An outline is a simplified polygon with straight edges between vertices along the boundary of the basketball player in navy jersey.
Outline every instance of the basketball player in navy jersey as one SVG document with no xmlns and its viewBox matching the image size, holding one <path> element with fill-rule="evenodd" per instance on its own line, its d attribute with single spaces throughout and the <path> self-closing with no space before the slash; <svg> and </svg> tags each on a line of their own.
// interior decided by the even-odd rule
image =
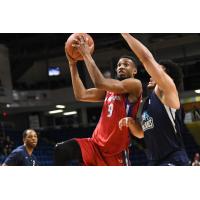
<svg viewBox="0 0 200 200">
<path fill-rule="evenodd" d="M 181 112 L 180 106 L 180 102 L 177 89 L 175 85 L 176 80 L 171 78 L 176 74 L 170 70 L 172 70 L 174 66 L 174 71 L 176 67 L 172 62 L 166 62 L 162 64 L 156 62 L 150 51 L 140 42 L 129 34 L 125 33 L 122 35 L 132 50 L 136 55 L 142 63 L 144 67 L 148 73 L 151 77 L 148 87 L 152 87 L 155 89 L 153 91 L 144 102 L 141 113 L 140 124 L 135 120 L 131 118 L 124 118 L 120 120 L 119 124 L 120 128 L 127 126 L 131 131 L 133 135 L 139 138 L 144 138 L 146 146 L 146 154 L 149 161 L 149 165 L 159 165 L 163 166 L 174 165 L 189 165 L 189 160 L 185 150 L 181 134 L 183 122 Z M 167 74 L 171 73 L 171 77 Z"/>
<path fill-rule="evenodd" d="M 74 41 L 74 45 L 79 51 L 83 57 L 90 76 L 95 86 L 94 88 L 86 89 L 81 80 L 78 71 L 76 61 L 69 57 L 66 50 L 66 55 L 68 59 L 71 74 L 74 93 L 77 100 L 85 102 L 104 102 L 100 119 L 95 129 L 91 138 L 76 138 L 57 144 L 55 148 L 55 165 L 69 165 L 70 161 L 76 160 L 83 165 L 102 166 L 119 166 L 128 165 L 128 160 L 124 153 L 128 149 L 129 143 L 129 133 L 128 128 L 124 127 L 122 131 L 119 130 L 118 123 L 120 119 L 126 116 L 131 116 L 135 118 L 141 100 L 142 86 L 141 82 L 133 77 L 138 72 L 135 64 L 131 57 L 123 56 L 119 59 L 116 69 L 118 80 L 104 77 L 96 65 L 90 53 L 89 47 L 83 37 L 77 37 L 77 40 Z"/>
<path fill-rule="evenodd" d="M 32 129 L 28 129 L 23 132 L 23 140 L 24 144 L 23 145 L 18 147 L 12 151 L 8 157 L 6 159 L 3 164 L 3 166 L 37 166 L 39 165 L 39 161 L 38 163 L 37 159 L 33 153 L 33 152 L 37 145 L 38 141 L 38 136 L 36 132 Z"/>
</svg>

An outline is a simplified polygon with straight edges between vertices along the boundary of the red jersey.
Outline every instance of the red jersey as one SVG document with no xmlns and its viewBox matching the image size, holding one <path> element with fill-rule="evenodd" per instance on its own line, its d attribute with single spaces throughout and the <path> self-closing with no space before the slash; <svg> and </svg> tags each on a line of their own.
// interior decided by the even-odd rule
<svg viewBox="0 0 200 200">
<path fill-rule="evenodd" d="M 127 149 L 129 144 L 129 132 L 128 128 L 124 127 L 121 131 L 119 128 L 119 122 L 122 118 L 126 117 L 128 113 L 130 117 L 136 118 L 136 116 L 139 106 L 141 98 L 139 98 L 137 102 L 136 102 L 132 108 L 128 102 L 128 95 L 126 94 L 116 94 L 112 92 L 107 92 L 102 111 L 101 116 L 96 128 L 93 133 L 92 139 L 99 147 L 104 154 L 104 155 L 111 156 L 119 153 Z"/>
</svg>

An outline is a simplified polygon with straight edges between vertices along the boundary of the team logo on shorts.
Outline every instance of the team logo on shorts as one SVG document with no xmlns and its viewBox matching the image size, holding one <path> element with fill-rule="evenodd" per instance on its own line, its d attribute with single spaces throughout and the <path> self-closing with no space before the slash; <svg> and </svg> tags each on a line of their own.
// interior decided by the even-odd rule
<svg viewBox="0 0 200 200">
<path fill-rule="evenodd" d="M 143 131 L 147 131 L 146 130 L 154 128 L 153 118 L 149 116 L 150 115 L 146 112 L 145 111 L 142 115 L 142 127 Z"/>
</svg>

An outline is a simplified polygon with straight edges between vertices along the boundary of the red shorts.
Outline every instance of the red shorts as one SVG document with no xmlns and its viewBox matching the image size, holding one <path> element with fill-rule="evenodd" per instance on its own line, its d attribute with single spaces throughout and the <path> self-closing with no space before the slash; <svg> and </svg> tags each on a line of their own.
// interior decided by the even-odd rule
<svg viewBox="0 0 200 200">
<path fill-rule="evenodd" d="M 80 146 L 82 154 L 84 165 L 89 166 L 124 166 L 123 158 L 123 154 L 122 153 L 110 156 L 105 156 L 96 143 L 95 144 L 91 138 L 84 138 L 82 139 L 75 139 L 78 143 Z"/>
</svg>

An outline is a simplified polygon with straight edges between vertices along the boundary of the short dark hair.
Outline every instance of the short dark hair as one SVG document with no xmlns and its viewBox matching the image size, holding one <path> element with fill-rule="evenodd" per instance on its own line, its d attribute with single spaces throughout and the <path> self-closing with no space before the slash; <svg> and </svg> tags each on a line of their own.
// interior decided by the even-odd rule
<svg viewBox="0 0 200 200">
<path fill-rule="evenodd" d="M 159 63 L 160 65 L 164 66 L 166 72 L 173 80 L 177 88 L 177 89 L 179 92 L 183 90 L 183 74 L 181 69 L 179 65 L 171 60 L 160 60 Z"/>
<path fill-rule="evenodd" d="M 39 136 L 38 132 L 37 132 L 33 129 L 27 129 L 25 130 L 24 130 L 22 134 L 23 138 L 24 139 L 27 135 L 28 130 L 29 131 L 33 131 L 36 132 L 37 136 Z"/>
<path fill-rule="evenodd" d="M 124 55 L 120 57 L 119 60 L 123 58 L 127 58 L 131 60 L 132 60 L 132 61 L 137 69 L 136 59 L 132 56 L 130 55 Z"/>
</svg>

